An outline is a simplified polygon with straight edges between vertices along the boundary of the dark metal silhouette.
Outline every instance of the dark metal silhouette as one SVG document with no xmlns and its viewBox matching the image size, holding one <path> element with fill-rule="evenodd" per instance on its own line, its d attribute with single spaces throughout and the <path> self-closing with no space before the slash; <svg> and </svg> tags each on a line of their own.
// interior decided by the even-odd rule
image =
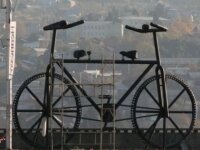
<svg viewBox="0 0 200 150">
<path fill-rule="evenodd" d="M 16 94 L 13 104 L 13 115 L 15 127 L 19 132 L 24 140 L 35 147 L 43 148 L 58 147 L 63 143 L 63 136 L 59 138 L 53 138 L 56 134 L 55 129 L 65 132 L 65 142 L 70 140 L 74 135 L 67 130 L 75 130 L 79 128 L 81 120 L 86 120 L 100 122 L 103 120 L 81 116 L 82 109 L 89 106 L 93 107 L 103 119 L 104 124 L 104 128 L 106 131 L 107 124 L 114 121 L 117 122 L 131 120 L 133 125 L 137 132 L 147 144 L 147 147 L 152 146 L 164 149 L 175 146 L 187 137 L 193 128 L 196 115 L 196 108 L 195 99 L 192 92 L 186 84 L 180 79 L 172 75 L 166 74 L 161 64 L 160 55 L 157 38 L 157 32 L 165 32 L 168 30 L 164 27 L 151 23 L 151 28 L 147 25 L 143 25 L 142 29 L 126 26 L 126 29 L 132 30 L 141 33 L 152 33 L 155 47 L 156 60 L 142 60 L 136 59 L 137 55 L 136 51 L 121 52 L 122 60 L 102 60 L 98 59 L 92 60 L 90 58 L 91 52 L 87 52 L 88 56 L 88 59 L 79 58 L 86 55 L 85 51 L 81 50 L 75 52 L 73 56 L 77 59 L 54 59 L 54 48 L 57 29 L 67 29 L 82 24 L 83 21 L 76 22 L 71 24 L 67 24 L 63 21 L 61 21 L 44 27 L 44 30 L 53 30 L 50 60 L 45 73 L 41 73 L 33 76 L 26 80 L 20 87 Z M 127 64 L 143 64 L 147 66 L 137 79 L 133 82 L 129 88 L 118 100 L 115 104 L 111 103 L 112 96 L 108 95 L 102 95 L 98 98 L 107 99 L 102 108 L 84 89 L 75 79 L 68 69 L 61 64 L 63 63 L 77 63 L 100 64 L 104 63 Z M 155 75 L 145 80 L 136 91 L 132 101 L 132 105 L 126 105 L 124 102 L 146 75 L 151 71 L 155 65 Z M 131 111 L 131 117 L 121 118 L 114 120 L 113 114 L 116 115 L 113 110 L 117 111 L 120 107 L 129 108 Z M 175 115 L 186 117 L 188 123 L 183 127 L 187 129 L 184 133 L 181 129 L 180 121 Z M 24 93 L 28 91 L 28 93 L 34 101 L 35 106 L 30 108 L 23 104 L 28 102 L 30 99 Z M 169 137 L 169 134 L 166 132 L 169 127 L 174 128 L 178 131 L 178 135 Z M 87 100 L 90 105 L 81 105 L 79 93 L 81 93 Z M 59 95 L 55 95 L 56 91 L 61 88 L 56 86 L 59 84 L 64 83 L 63 91 Z M 55 73 L 55 68 L 56 64 L 63 72 L 64 76 L 59 74 Z M 159 139 L 154 135 L 157 128 L 160 128 L 162 132 Z M 32 88 L 32 83 L 38 83 L 43 90 L 39 90 Z M 29 126 L 23 122 L 30 117 L 37 117 L 30 121 Z M 186 110 L 182 108 L 186 108 L 179 103 L 186 102 L 188 106 Z M 36 93 L 43 93 L 43 95 L 39 97 Z M 34 130 L 35 132 L 34 136 L 29 135 Z M 176 94 L 169 94 L 176 90 Z M 103 110 L 103 116 L 100 115 L 103 108 Z M 42 80 L 45 84 L 40 84 Z M 124 57 L 131 58 L 129 59 L 124 59 Z M 64 102 L 60 100 L 64 98 Z M 28 129 L 25 132 L 24 128 Z M 68 96 L 69 92 L 71 96 Z"/>
</svg>

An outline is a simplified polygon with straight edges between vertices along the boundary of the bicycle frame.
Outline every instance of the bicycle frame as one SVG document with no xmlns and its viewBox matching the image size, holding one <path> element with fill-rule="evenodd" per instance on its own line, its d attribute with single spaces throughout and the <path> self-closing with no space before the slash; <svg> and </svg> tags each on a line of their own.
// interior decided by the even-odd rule
<svg viewBox="0 0 200 150">
<path fill-rule="evenodd" d="M 148 64 L 148 65 L 143 72 L 135 81 L 130 87 L 117 102 L 115 105 L 115 109 L 117 109 L 125 100 L 128 96 L 135 88 L 145 76 L 151 69 L 156 63 L 156 61 L 149 61 L 141 60 L 129 61 L 125 61 L 117 60 L 113 63 L 118 64 Z M 74 85 L 87 99 L 94 107 L 99 113 L 101 111 L 97 104 L 94 101 L 87 93 L 78 83 L 72 76 L 68 70 L 59 63 L 59 62 L 63 61 L 60 59 L 56 59 L 54 60 L 59 67 L 62 68 L 65 74 L 71 81 Z M 65 59 L 64 62 L 65 63 L 88 63 L 95 64 L 93 63 L 100 64 L 102 63 L 102 60 L 80 60 L 78 61 L 74 59 L 75 60 L 69 60 Z M 111 59 L 110 62 L 112 61 Z M 107 61 L 109 61 L 108 59 Z"/>
<path fill-rule="evenodd" d="M 60 21 L 60 22 L 49 25 L 43 28 L 46 30 L 53 30 L 52 42 L 49 63 L 46 69 L 46 73 L 43 72 L 35 75 L 29 78 L 22 84 L 17 92 L 13 105 L 15 125 L 20 132 L 23 138 L 36 147 L 39 143 L 39 139 L 43 139 L 47 142 L 45 142 L 39 146 L 47 148 L 53 147 L 53 144 L 58 145 L 62 144 L 62 137 L 56 141 L 51 138 L 54 133 L 48 131 L 52 131 L 52 127 L 60 128 L 63 131 L 68 131 L 68 128 L 74 130 L 78 129 L 82 119 L 87 120 L 101 122 L 102 131 L 111 131 L 115 129 L 115 124 L 107 124 L 109 123 L 129 120 L 132 121 L 133 127 L 143 140 L 147 142 L 146 148 L 150 145 L 163 149 L 177 145 L 188 136 L 192 129 L 193 129 L 196 117 L 196 109 L 195 98 L 189 87 L 180 79 L 173 75 L 166 74 L 160 60 L 160 55 L 156 33 L 159 32 L 165 32 L 167 29 L 159 25 L 151 24 L 152 28 L 147 25 L 143 25 L 141 30 L 130 26 L 124 26 L 128 29 L 141 33 L 152 33 L 155 49 L 155 60 L 144 60 L 136 59 L 135 55 L 135 51 L 121 51 L 122 59 L 102 60 L 98 59 L 90 60 L 90 52 L 87 52 L 88 56 L 88 59 L 78 59 L 85 55 L 85 51 L 81 50 L 75 51 L 74 55 L 75 59 L 66 59 L 54 58 L 54 50 L 56 34 L 56 29 L 66 29 L 84 23 L 80 21 L 67 25 L 65 21 Z M 98 98 L 101 99 L 108 99 L 104 102 L 96 102 L 96 97 L 91 96 L 83 84 L 76 81 L 68 68 L 62 64 L 104 64 L 113 65 L 113 69 L 115 64 L 134 64 L 145 65 L 144 70 L 138 75 L 137 79 L 132 82 L 127 90 L 117 100 L 110 101 L 112 96 L 101 93 Z M 30 120 L 27 114 L 39 116 L 30 124 L 28 131 L 24 133 L 22 129 L 25 127 L 24 121 L 21 125 L 21 120 L 24 120 L 24 117 Z M 130 108 L 131 117 L 130 117 L 120 111 L 115 120 L 115 110 L 122 107 Z M 31 101 L 27 102 L 33 102 L 33 109 L 26 108 L 19 106 L 23 104 L 26 97 L 31 95 Z M 45 86 L 43 91 L 34 90 L 35 88 L 30 89 L 35 80 L 40 82 L 40 79 L 42 79 L 41 87 Z M 83 117 L 81 116 L 82 108 L 89 107 L 95 109 L 95 119 L 93 115 L 88 117 L 84 114 L 86 113 L 90 114 L 87 108 L 83 110 Z M 60 82 L 65 84 L 67 88 L 60 92 L 55 92 L 57 86 Z M 161 128 L 162 132 L 158 133 L 162 136 L 161 141 L 154 138 L 157 133 L 155 132 L 156 128 Z M 167 132 L 167 129 L 173 127 L 178 131 L 179 136 Z M 73 104 L 68 103 L 68 98 L 65 104 L 61 99 L 64 96 L 71 97 Z M 133 94 L 134 94 L 131 105 L 124 103 Z M 188 128 L 184 134 L 181 129 L 183 123 L 185 123 Z M 67 132 L 66 137 L 67 141 L 71 139 L 73 134 Z M 154 76 L 149 78 L 149 72 L 154 68 Z M 30 137 L 29 133 L 36 129 L 34 138 Z M 44 136 L 39 133 L 41 128 L 46 130 Z M 88 102 L 81 105 L 81 97 Z M 169 138 L 169 134 L 174 137 L 175 141 L 168 140 Z M 95 84 L 96 85 L 112 85 L 101 82 L 101 84 Z M 187 101 L 187 106 L 177 110 L 176 109 L 186 104 Z M 186 117 L 186 120 L 180 121 L 179 114 L 181 119 Z M 56 70 L 61 68 L 61 72 L 57 71 Z M 130 58 L 132 59 L 124 59 L 124 57 Z M 62 101 L 62 106 L 58 103 Z M 145 80 L 143 83 L 139 83 L 143 80 Z M 148 75 L 148 79 L 144 78 Z M 168 101 L 167 97 L 169 97 L 169 105 Z M 43 119 L 46 123 L 42 123 Z M 51 147 L 48 143 L 52 143 Z M 144 128 L 147 129 L 144 133 Z M 95 85 L 93 83 L 88 85 Z M 61 90 L 59 86 L 57 89 Z M 110 129 L 113 125 L 114 128 Z M 119 128 L 121 125 L 119 122 Z"/>
<path fill-rule="evenodd" d="M 48 75 L 49 76 L 52 75 L 52 78 L 55 71 L 54 66 L 55 62 L 61 69 L 63 69 L 64 74 L 69 78 L 72 83 L 86 98 L 96 110 L 100 113 L 101 111 L 101 109 L 87 93 L 78 83 L 72 76 L 68 70 L 63 66 L 61 66 L 60 62 L 67 63 L 65 64 L 74 63 L 79 63 L 84 64 L 82 63 L 92 64 L 113 63 L 113 60 L 93 60 L 87 59 L 83 60 L 71 59 L 55 59 L 54 56 L 54 50 L 56 35 L 56 30 L 53 30 L 52 42 L 51 49 L 49 65 L 48 65 L 46 73 L 48 79 Z M 156 66 L 156 75 L 159 76 L 159 74 L 158 72 L 163 69 L 161 66 L 160 61 L 160 57 L 157 42 L 157 38 L 155 33 L 154 36 L 154 41 L 156 52 L 156 60 L 136 60 L 138 59 L 132 60 L 116 60 L 115 59 L 114 64 L 144 64 L 148 65 L 135 81 L 132 84 L 129 88 L 122 96 L 117 102 L 115 105 L 115 109 L 117 109 L 125 100 L 129 95 L 136 87 L 140 82 L 147 74 L 152 68 L 155 64 Z M 49 97 L 51 92 L 52 94 L 53 87 L 51 87 L 49 93 L 48 91 L 47 97 L 49 94 Z M 163 103 L 164 102 L 160 102 L 160 107 L 162 107 Z M 158 90 L 160 94 L 159 94 L 161 97 L 161 92 L 162 91 Z M 164 76 L 164 73 L 161 73 L 161 76 Z M 52 83 L 54 82 L 52 81 L 51 81 Z M 45 86 L 48 87 L 48 85 Z M 51 99 L 50 96 L 49 99 Z M 48 80 L 46 81 L 49 82 Z"/>
</svg>

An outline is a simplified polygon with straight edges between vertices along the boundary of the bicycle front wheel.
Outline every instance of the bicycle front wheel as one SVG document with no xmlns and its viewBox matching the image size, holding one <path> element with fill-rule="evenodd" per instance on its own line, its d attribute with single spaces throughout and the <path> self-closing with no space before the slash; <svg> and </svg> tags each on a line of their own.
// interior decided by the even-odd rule
<svg viewBox="0 0 200 150">
<path fill-rule="evenodd" d="M 52 112 L 48 111 L 47 104 L 48 99 L 46 94 L 44 94 L 45 88 L 49 88 L 50 85 L 45 85 L 46 73 L 40 73 L 29 78 L 22 84 L 18 90 L 14 99 L 13 106 L 13 118 L 14 124 L 21 137 L 27 142 L 34 147 L 40 148 L 44 149 L 48 147 L 57 147 L 71 138 L 73 134 L 68 133 L 69 129 L 73 130 L 79 127 L 81 115 L 81 106 L 80 99 L 76 90 L 74 86 L 70 85 L 70 81 L 58 74 L 55 74 L 54 81 L 52 97 L 51 108 Z"/>
<path fill-rule="evenodd" d="M 196 114 L 196 107 L 195 100 L 194 96 L 192 92 L 189 88 L 183 81 L 172 75 L 166 74 L 166 87 L 168 103 L 168 115 L 163 115 L 164 108 L 160 105 L 158 96 L 157 87 L 156 80 L 157 82 L 156 75 L 146 80 L 139 88 L 136 92 L 132 102 L 131 111 L 131 115 L 133 127 L 137 130 L 138 134 L 147 142 L 147 146 L 151 145 L 151 146 L 159 148 L 170 148 L 175 146 L 187 137 L 193 128 L 194 126 Z"/>
</svg>

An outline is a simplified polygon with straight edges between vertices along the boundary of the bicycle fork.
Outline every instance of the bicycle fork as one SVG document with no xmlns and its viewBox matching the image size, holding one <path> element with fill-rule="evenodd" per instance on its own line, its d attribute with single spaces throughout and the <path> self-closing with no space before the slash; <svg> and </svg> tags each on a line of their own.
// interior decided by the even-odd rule
<svg viewBox="0 0 200 150">
<path fill-rule="evenodd" d="M 159 117 L 163 117 L 165 118 L 169 117 L 168 102 L 167 96 L 166 83 L 165 73 L 164 69 L 160 66 L 157 66 L 156 69 L 156 80 L 157 84 L 158 98 L 161 112 L 160 113 L 161 116 Z"/>
<path fill-rule="evenodd" d="M 42 132 L 44 132 L 44 133 L 43 137 L 44 135 L 46 138 L 46 149 L 49 149 L 53 147 L 53 145 L 49 145 L 49 143 L 53 143 L 52 138 L 53 137 L 49 138 L 49 134 L 48 130 L 50 126 L 49 127 L 50 122 L 49 117 L 50 119 L 53 115 L 52 114 L 52 104 L 53 96 L 54 82 L 55 68 L 50 65 L 48 65 L 46 71 L 45 81 L 44 98 L 44 110 L 43 114 L 42 114 L 44 118 L 43 119 L 45 120 L 45 124 L 42 126 L 43 130 L 46 130 Z M 50 136 L 52 136 L 51 134 Z"/>
<path fill-rule="evenodd" d="M 159 105 L 160 109 L 160 112 L 158 117 L 163 118 L 163 142 L 162 146 L 163 150 L 167 149 L 166 148 L 166 118 L 170 117 L 169 116 L 168 102 L 167 95 L 166 85 L 165 72 L 163 68 L 161 67 L 163 66 L 158 65 L 156 68 L 156 79 L 158 95 L 158 101 L 160 102 L 158 102 L 160 106 Z"/>
</svg>

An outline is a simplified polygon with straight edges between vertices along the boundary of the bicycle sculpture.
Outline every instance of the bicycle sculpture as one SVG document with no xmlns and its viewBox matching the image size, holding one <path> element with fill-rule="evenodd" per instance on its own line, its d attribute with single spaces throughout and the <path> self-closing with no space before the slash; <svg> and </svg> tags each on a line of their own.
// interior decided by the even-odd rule
<svg viewBox="0 0 200 150">
<path fill-rule="evenodd" d="M 111 63 L 113 60 L 105 60 L 96 59 L 92 60 L 89 55 L 92 53 L 81 50 L 74 52 L 74 59 L 62 59 L 54 57 L 54 49 L 56 34 L 56 30 L 71 28 L 83 24 L 83 21 L 79 21 L 68 25 L 64 20 L 44 27 L 44 30 L 48 30 L 53 31 L 51 49 L 49 63 L 46 68 L 46 72 L 37 74 L 29 78 L 21 85 L 16 94 L 13 105 L 13 116 L 15 127 L 25 141 L 36 147 L 43 148 L 47 145 L 60 146 L 64 140 L 57 136 L 54 138 L 57 133 L 56 130 L 64 131 L 65 135 L 65 141 L 71 140 L 70 139 L 74 134 L 67 131 L 73 130 L 77 130 L 81 124 L 81 120 L 87 120 L 99 122 L 103 120 L 105 129 L 110 122 L 127 121 L 131 121 L 133 127 L 141 138 L 146 141 L 149 145 L 164 149 L 177 145 L 189 135 L 194 126 L 196 113 L 196 108 L 195 99 L 192 92 L 186 84 L 180 79 L 173 75 L 166 74 L 161 64 L 160 53 L 157 40 L 157 32 L 166 32 L 168 28 L 155 24 L 151 23 L 151 29 L 149 25 L 143 25 L 141 29 L 128 26 L 124 28 L 141 33 L 152 33 L 155 47 L 155 60 L 141 60 L 137 58 L 137 51 L 121 51 L 122 59 L 114 60 L 114 63 L 115 65 L 120 64 L 132 64 L 146 65 L 145 69 L 122 96 L 114 103 L 111 102 L 112 96 L 103 94 L 101 98 L 108 100 L 100 106 L 86 91 L 77 81 L 69 71 L 62 63 L 68 64 L 74 63 L 83 64 L 94 64 Z M 120 114 L 119 108 L 130 109 L 131 117 L 121 118 L 116 117 L 114 121 L 112 114 L 108 111 L 101 116 L 102 107 L 107 107 L 116 111 L 115 115 Z M 99 114 L 99 118 L 94 119 L 89 117 L 82 116 L 82 109 L 90 106 Z M 132 99 L 132 104 L 128 105 L 124 104 L 130 94 L 134 92 L 132 90 L 136 90 L 135 94 Z M 151 70 L 153 70 L 155 75 L 140 83 Z M 87 100 L 90 105 L 81 105 L 83 95 Z M 61 69 L 64 75 L 56 73 L 55 65 L 56 66 Z M 167 133 L 168 129 L 174 129 L 178 132 L 175 134 Z M 59 93 L 61 87 L 57 84 L 64 84 L 64 88 L 63 92 Z M 156 129 L 160 129 L 159 137 L 154 135 L 159 134 L 155 132 Z M 38 84 L 40 88 L 34 88 L 34 84 Z M 88 55 L 88 58 L 80 58 L 86 55 Z"/>
</svg>

